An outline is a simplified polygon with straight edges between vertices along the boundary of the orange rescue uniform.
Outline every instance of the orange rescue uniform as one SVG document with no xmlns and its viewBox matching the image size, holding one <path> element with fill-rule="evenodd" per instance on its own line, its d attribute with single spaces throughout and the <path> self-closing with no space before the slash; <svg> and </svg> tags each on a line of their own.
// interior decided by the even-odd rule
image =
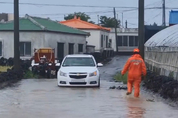
<svg viewBox="0 0 178 118">
<path fill-rule="evenodd" d="M 127 85 L 128 89 L 127 92 L 130 93 L 132 92 L 132 86 L 134 86 L 135 92 L 134 90 L 134 95 L 135 97 L 139 97 L 140 90 L 140 86 L 142 75 L 145 76 L 146 76 L 146 68 L 145 63 L 142 58 L 139 54 L 135 54 L 129 58 L 126 63 L 124 67 L 122 72 L 121 73 L 123 76 L 128 70 L 128 78 Z"/>
</svg>

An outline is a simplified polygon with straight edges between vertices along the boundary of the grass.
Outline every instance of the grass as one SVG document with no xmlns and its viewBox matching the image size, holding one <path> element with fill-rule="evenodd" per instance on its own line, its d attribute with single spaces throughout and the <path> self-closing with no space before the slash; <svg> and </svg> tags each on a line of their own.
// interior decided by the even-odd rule
<svg viewBox="0 0 178 118">
<path fill-rule="evenodd" d="M 123 76 L 122 77 L 121 72 L 118 72 L 114 77 L 115 80 L 120 82 L 124 82 L 122 83 L 127 84 L 127 74 L 129 73 L 127 73 Z"/>
<path fill-rule="evenodd" d="M 38 76 L 33 74 L 32 71 L 31 72 L 30 70 L 26 72 L 24 76 L 24 79 L 34 78 L 38 78 Z"/>
<path fill-rule="evenodd" d="M 7 72 L 7 69 L 11 69 L 13 67 L 9 66 L 0 66 L 0 73 L 3 72 Z"/>
</svg>

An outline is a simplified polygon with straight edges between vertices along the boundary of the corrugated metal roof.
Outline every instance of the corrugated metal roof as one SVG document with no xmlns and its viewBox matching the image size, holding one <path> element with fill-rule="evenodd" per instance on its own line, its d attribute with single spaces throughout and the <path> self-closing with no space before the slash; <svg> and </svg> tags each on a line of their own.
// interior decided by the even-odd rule
<svg viewBox="0 0 178 118">
<path fill-rule="evenodd" d="M 174 47 L 178 47 L 178 25 L 175 25 L 171 26 L 167 28 L 162 30 L 151 37 L 145 44 L 146 47 L 155 47 L 160 46 L 158 47 L 163 46 Z"/>
<path fill-rule="evenodd" d="M 170 11 L 169 24 L 178 24 L 178 11 Z"/>
</svg>

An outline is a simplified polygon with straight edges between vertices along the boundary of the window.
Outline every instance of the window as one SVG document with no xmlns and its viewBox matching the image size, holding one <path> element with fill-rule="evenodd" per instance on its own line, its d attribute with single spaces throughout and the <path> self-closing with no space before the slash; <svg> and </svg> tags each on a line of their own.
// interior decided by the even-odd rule
<svg viewBox="0 0 178 118">
<path fill-rule="evenodd" d="M 134 46 L 134 36 L 129 36 L 129 46 Z"/>
<path fill-rule="evenodd" d="M 138 46 L 138 36 L 135 36 L 135 39 L 134 46 Z"/>
<path fill-rule="evenodd" d="M 20 42 L 20 56 L 31 56 L 31 42 Z"/>
<path fill-rule="evenodd" d="M 128 36 L 123 36 L 123 46 L 128 46 Z"/>
<path fill-rule="evenodd" d="M 117 40 L 118 46 L 122 46 L 123 41 L 122 40 L 122 36 L 117 36 Z"/>
<path fill-rule="evenodd" d="M 108 48 L 109 47 L 108 42 L 108 36 L 106 36 L 106 48 Z"/>
<path fill-rule="evenodd" d="M 83 44 L 78 44 L 78 52 L 83 52 Z"/>
<path fill-rule="evenodd" d="M 62 66 L 66 67 L 67 66 L 95 66 L 95 62 L 94 62 L 93 58 L 89 57 L 67 57 L 64 61 L 62 65 Z"/>
<path fill-rule="evenodd" d="M 0 56 L 2 56 L 2 42 L 0 40 Z"/>
<path fill-rule="evenodd" d="M 69 43 L 69 54 L 74 54 L 74 44 L 73 43 Z"/>
<path fill-rule="evenodd" d="M 102 34 L 101 36 L 101 47 L 103 47 L 103 42 L 104 38 L 103 40 L 104 36 Z"/>
<path fill-rule="evenodd" d="M 138 36 L 117 36 L 117 38 L 118 42 L 117 40 L 118 46 L 132 46 L 130 47 L 134 46 L 138 46 Z"/>
</svg>

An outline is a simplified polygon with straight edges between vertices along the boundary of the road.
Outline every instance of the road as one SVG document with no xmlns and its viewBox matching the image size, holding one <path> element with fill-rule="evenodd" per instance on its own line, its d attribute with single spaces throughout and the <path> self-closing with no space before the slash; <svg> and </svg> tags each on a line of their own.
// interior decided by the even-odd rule
<svg viewBox="0 0 178 118">
<path fill-rule="evenodd" d="M 145 101 L 148 99 L 152 99 L 152 95 L 142 89 L 141 93 L 141 97 L 137 99 L 132 96 L 134 95 L 126 96 L 125 94 L 127 90 L 107 89 L 111 86 L 117 85 L 120 83 L 111 82 L 113 76 L 117 71 L 121 70 L 124 64 L 128 57 L 123 56 L 121 57 L 116 57 L 110 62 L 106 65 L 100 69 L 101 75 L 101 88 L 61 88 L 57 86 L 57 79 L 28 79 L 20 81 L 15 87 L 7 88 L 0 91 L 0 117 L 3 118 L 177 118 L 178 114 L 178 110 L 168 105 L 161 100 L 156 98 L 154 102 Z"/>
</svg>

